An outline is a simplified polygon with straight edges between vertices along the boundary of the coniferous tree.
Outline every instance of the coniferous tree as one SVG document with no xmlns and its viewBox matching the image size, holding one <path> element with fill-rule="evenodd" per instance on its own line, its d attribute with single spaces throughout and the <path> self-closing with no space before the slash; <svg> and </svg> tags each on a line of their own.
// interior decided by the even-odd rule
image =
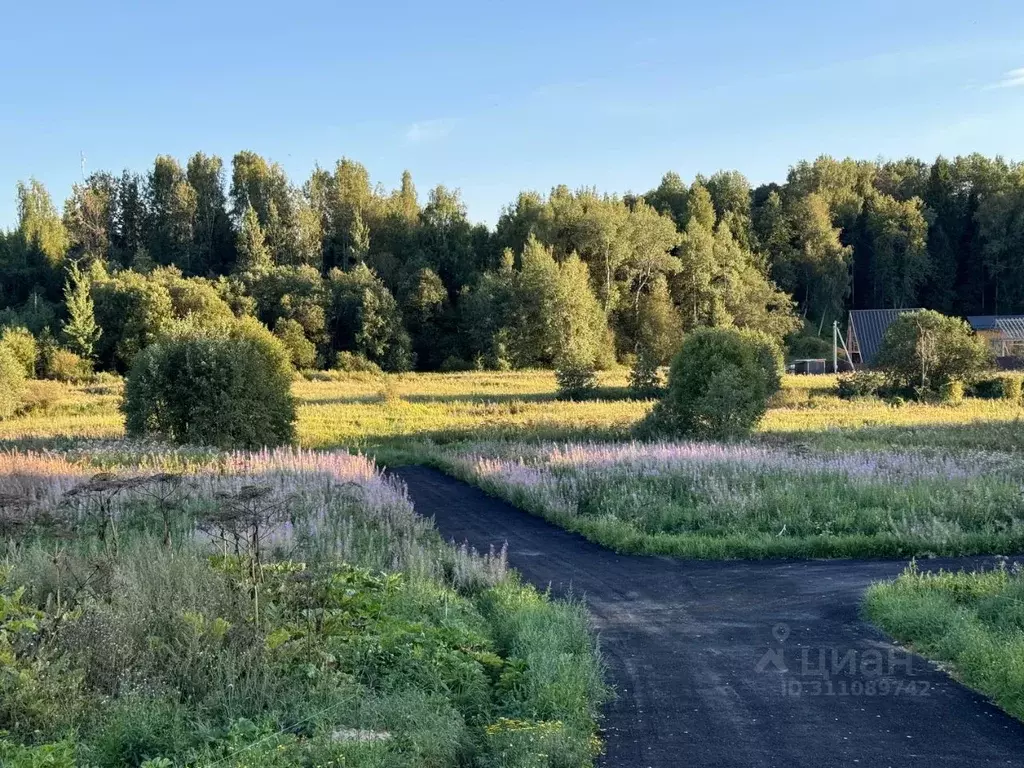
<svg viewBox="0 0 1024 768">
<path fill-rule="evenodd" d="M 68 270 L 68 276 L 64 290 L 67 318 L 62 327 L 63 335 L 69 349 L 87 359 L 93 359 L 95 352 L 95 346 L 102 335 L 102 330 L 96 322 L 94 302 L 91 295 L 91 279 L 79 269 L 78 264 L 72 263 Z"/>
</svg>

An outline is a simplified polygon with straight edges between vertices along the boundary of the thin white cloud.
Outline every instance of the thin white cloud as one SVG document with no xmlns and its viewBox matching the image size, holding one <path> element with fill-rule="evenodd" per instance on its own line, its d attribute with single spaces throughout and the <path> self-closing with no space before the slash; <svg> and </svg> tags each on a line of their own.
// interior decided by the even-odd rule
<svg viewBox="0 0 1024 768">
<path fill-rule="evenodd" d="M 405 137 L 407 142 L 411 144 L 418 144 L 440 140 L 446 138 L 453 130 L 456 121 L 449 119 L 433 119 L 413 123 L 406 132 Z"/>
<path fill-rule="evenodd" d="M 1024 87 L 1024 68 L 1017 68 L 1006 73 L 1001 80 L 987 87 L 991 89 L 1019 87 Z"/>
</svg>

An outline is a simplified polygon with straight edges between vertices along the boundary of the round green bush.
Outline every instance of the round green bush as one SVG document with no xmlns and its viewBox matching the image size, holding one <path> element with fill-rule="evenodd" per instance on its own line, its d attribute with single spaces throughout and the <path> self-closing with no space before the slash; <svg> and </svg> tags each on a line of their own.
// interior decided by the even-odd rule
<svg viewBox="0 0 1024 768">
<path fill-rule="evenodd" d="M 281 341 L 288 353 L 292 364 L 297 370 L 306 370 L 314 368 L 316 363 L 317 353 L 316 345 L 307 339 L 303 327 L 296 320 L 287 318 L 279 318 L 274 329 L 274 335 Z"/>
<path fill-rule="evenodd" d="M 687 336 L 670 369 L 666 394 L 649 416 L 650 431 L 664 435 L 705 439 L 730 439 L 748 435 L 766 412 L 770 398 L 781 388 L 782 355 L 776 344 L 764 335 L 751 331 L 728 328 L 698 329 Z"/>
<path fill-rule="evenodd" d="M 81 383 L 89 380 L 93 374 L 93 368 L 90 361 L 65 348 L 59 347 L 50 347 L 42 357 L 42 370 L 43 378 L 69 383 Z"/>
<path fill-rule="evenodd" d="M 953 380 L 969 383 L 977 380 L 992 363 L 992 353 L 986 341 L 975 334 L 965 320 L 946 316 L 931 310 L 920 310 L 901 314 L 890 324 L 884 335 L 876 363 L 894 387 L 915 391 L 919 398 L 926 393 L 937 393 L 944 384 Z"/>
<path fill-rule="evenodd" d="M 39 347 L 37 341 L 30 331 L 23 327 L 9 327 L 3 329 L 0 339 L 0 343 L 11 351 L 23 366 L 27 378 L 36 378 L 36 368 L 39 356 Z"/>
<path fill-rule="evenodd" d="M 1024 388 L 1020 375 L 1005 375 L 1001 381 L 1001 394 L 1002 398 L 1015 403 L 1020 403 L 1022 398 L 1022 391 Z"/>
<path fill-rule="evenodd" d="M 335 370 L 345 373 L 365 373 L 377 375 L 383 375 L 381 367 L 376 363 L 368 359 L 363 355 L 346 351 L 342 351 L 337 353 L 335 365 Z"/>
<path fill-rule="evenodd" d="M 953 379 L 943 383 L 940 387 L 939 392 L 940 398 L 943 403 L 949 405 L 958 405 L 963 402 L 965 394 L 965 386 L 960 380 Z"/>
<path fill-rule="evenodd" d="M 837 396 L 842 399 L 853 399 L 859 397 L 877 397 L 886 395 L 886 379 L 883 373 L 867 370 L 860 370 L 855 373 L 839 376 L 837 380 Z"/>
<path fill-rule="evenodd" d="M 25 388 L 25 370 L 22 363 L 11 349 L 0 343 L 0 420 L 13 416 L 22 404 Z"/>
<path fill-rule="evenodd" d="M 158 435 L 177 442 L 216 446 L 253 448 L 290 443 L 294 438 L 295 405 L 291 392 L 292 371 L 287 350 L 270 332 L 254 321 L 246 320 L 231 325 L 222 332 L 194 332 L 163 340 L 146 348 L 135 357 L 126 383 L 123 406 L 128 434 L 133 436 Z"/>
</svg>

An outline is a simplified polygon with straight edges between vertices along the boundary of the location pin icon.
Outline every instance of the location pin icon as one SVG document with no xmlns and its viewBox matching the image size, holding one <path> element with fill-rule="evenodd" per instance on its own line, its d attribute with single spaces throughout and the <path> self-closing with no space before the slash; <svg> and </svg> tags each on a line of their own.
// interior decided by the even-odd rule
<svg viewBox="0 0 1024 768">
<path fill-rule="evenodd" d="M 783 623 L 779 623 L 774 626 L 772 632 L 773 636 L 780 644 L 785 642 L 789 636 L 790 632 L 789 626 Z"/>
</svg>

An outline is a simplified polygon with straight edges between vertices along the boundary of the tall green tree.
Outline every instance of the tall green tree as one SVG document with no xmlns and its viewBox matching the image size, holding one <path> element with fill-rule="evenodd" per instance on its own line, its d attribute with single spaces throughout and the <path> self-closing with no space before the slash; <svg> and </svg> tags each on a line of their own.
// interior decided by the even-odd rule
<svg viewBox="0 0 1024 768">
<path fill-rule="evenodd" d="M 553 364 L 557 352 L 554 326 L 559 270 L 551 248 L 545 246 L 536 238 L 531 235 L 519 259 L 520 268 L 515 276 L 509 321 L 508 351 L 517 368 Z"/>
<path fill-rule="evenodd" d="M 218 157 L 198 152 L 188 160 L 186 175 L 187 182 L 195 192 L 195 214 L 192 233 L 193 237 L 192 250 L 194 260 L 192 271 L 197 274 L 224 273 L 230 269 L 235 260 L 234 245 L 234 235 L 226 207 L 227 197 L 224 185 L 223 161 Z"/>
<path fill-rule="evenodd" d="M 79 263 L 87 263 L 93 260 L 107 260 L 110 255 L 116 228 L 117 182 L 109 173 L 97 173 L 92 175 L 82 184 L 73 184 L 71 197 L 64 204 L 63 221 L 69 237 L 69 256 Z"/>
<path fill-rule="evenodd" d="M 94 304 L 91 294 L 91 278 L 81 271 L 76 263 L 71 263 L 68 269 L 68 275 L 64 290 L 67 318 L 62 325 L 62 333 L 69 348 L 86 359 L 93 359 L 95 352 L 95 346 L 103 333 L 96 321 Z"/>
<path fill-rule="evenodd" d="M 403 317 L 412 342 L 417 362 L 422 368 L 435 369 L 448 358 L 457 355 L 459 351 L 450 343 L 448 317 L 450 306 L 448 293 L 441 278 L 430 267 L 424 267 L 412 274 L 402 287 L 400 303 Z"/>
<path fill-rule="evenodd" d="M 670 276 L 680 271 L 683 263 L 672 253 L 681 240 L 671 219 L 660 214 L 652 207 L 641 201 L 628 214 L 625 231 L 625 240 L 628 245 L 628 253 L 624 265 L 631 296 L 632 311 L 638 314 L 641 298 L 659 275 Z"/>
<path fill-rule="evenodd" d="M 116 196 L 117 200 L 114 216 L 114 225 L 112 231 L 112 259 L 122 266 L 129 266 L 148 259 L 147 247 L 149 219 L 143 187 L 143 181 L 138 175 L 125 170 L 118 181 Z"/>
<path fill-rule="evenodd" d="M 189 183 L 184 171 L 176 160 L 169 156 L 158 156 L 147 180 L 148 214 L 148 255 L 155 263 L 165 265 L 175 264 L 188 271 L 192 270 L 194 255 L 193 241 L 197 203 L 196 192 Z"/>
<path fill-rule="evenodd" d="M 254 209 L 275 264 L 296 266 L 307 265 L 318 268 L 322 266 L 323 252 L 321 218 L 302 192 L 293 187 L 284 171 L 278 164 L 269 162 L 256 153 L 245 151 L 235 154 L 232 163 L 232 180 L 230 191 L 232 214 L 237 226 L 250 206 Z"/>
<path fill-rule="evenodd" d="M 715 326 L 723 324 L 726 319 L 714 288 L 717 267 L 714 249 L 714 235 L 710 228 L 704 225 L 699 217 L 690 218 L 678 249 L 680 268 L 677 275 L 672 281 L 674 294 L 679 305 L 686 328 L 691 329 L 701 326 Z"/>
<path fill-rule="evenodd" d="M 592 292 L 588 267 L 578 256 L 572 255 L 558 265 L 557 280 L 552 303 L 553 321 L 551 325 L 555 367 L 560 390 L 565 394 L 578 395 L 596 387 L 595 371 L 601 352 L 601 346 L 607 338 L 606 315 L 597 298 Z"/>
<path fill-rule="evenodd" d="M 927 248 L 927 235 L 928 227 L 921 200 L 915 196 L 902 202 L 888 195 L 881 194 L 871 197 L 867 204 L 866 214 L 873 258 L 872 281 L 872 306 L 903 308 L 917 306 L 920 289 L 928 278 L 932 267 Z"/>
<path fill-rule="evenodd" d="M 427 204 L 421 213 L 420 234 L 420 247 L 428 264 L 443 280 L 451 295 L 455 295 L 462 286 L 471 284 L 479 270 L 472 244 L 472 226 L 468 220 L 465 206 L 458 191 L 439 185 L 430 191 Z"/>
<path fill-rule="evenodd" d="M 669 216 L 676 223 L 678 230 L 685 230 L 688 216 L 687 212 L 688 208 L 689 189 L 677 173 L 670 171 L 664 175 L 658 187 L 644 195 L 645 201 L 661 214 Z"/>
<path fill-rule="evenodd" d="M 795 284 L 789 287 L 800 304 L 804 315 L 816 319 L 820 328 L 841 316 L 849 289 L 852 248 L 841 243 L 839 228 L 833 226 L 827 199 L 821 194 L 811 193 L 797 203 L 794 218 L 796 247 L 793 252 L 792 273 L 798 276 Z"/>
<path fill-rule="evenodd" d="M 693 222 L 709 231 L 713 230 L 716 222 L 716 214 L 711 194 L 707 188 L 699 179 L 691 183 L 687 207 L 687 226 Z"/>
<path fill-rule="evenodd" d="M 267 272 L 273 265 L 273 259 L 255 209 L 250 205 L 243 214 L 237 238 L 237 267 L 240 272 L 257 273 Z"/>
<path fill-rule="evenodd" d="M 710 196 L 716 213 L 717 221 L 722 222 L 728 227 L 733 236 L 743 248 L 750 249 L 752 245 L 752 224 L 751 215 L 752 193 L 749 181 L 738 171 L 719 171 L 706 180 L 704 184 Z"/>
<path fill-rule="evenodd" d="M 27 184 L 19 182 L 17 186 L 18 210 L 18 226 L 8 243 L 7 283 L 12 301 L 20 301 L 27 297 L 32 288 L 38 286 L 47 298 L 56 299 L 63 280 L 62 269 L 70 244 L 69 235 L 61 217 L 44 185 L 32 178 Z"/>
<path fill-rule="evenodd" d="M 386 371 L 408 371 L 414 363 L 410 339 L 403 325 L 400 307 L 392 294 L 366 264 L 360 264 L 346 273 L 336 268 L 328 276 L 329 313 L 328 317 L 333 349 L 358 353 L 378 364 Z"/>
</svg>

